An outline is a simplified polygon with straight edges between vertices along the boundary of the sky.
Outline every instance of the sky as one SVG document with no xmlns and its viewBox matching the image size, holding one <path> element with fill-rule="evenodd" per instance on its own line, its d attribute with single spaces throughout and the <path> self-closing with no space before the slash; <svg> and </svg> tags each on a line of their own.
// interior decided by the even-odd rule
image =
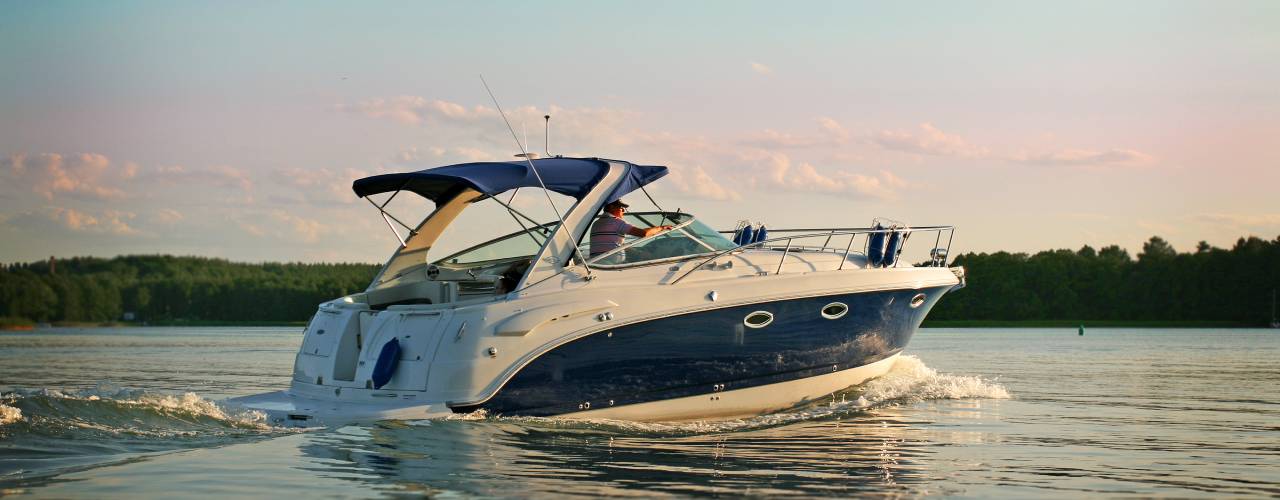
<svg viewBox="0 0 1280 500">
<path fill-rule="evenodd" d="M 483 74 L 528 149 L 572 156 L 607 157 L 672 168 L 650 191 L 666 209 L 680 208 L 721 229 L 744 219 L 779 227 L 866 226 L 877 216 L 917 225 L 956 225 L 953 252 L 1038 251 L 1118 244 L 1136 254 L 1153 234 L 1188 252 L 1201 240 L 1228 248 L 1241 236 L 1278 237 L 1280 225 L 1280 2 L 541 2 L 0 2 L 0 263 L 87 255 L 164 254 L 213 256 L 240 261 L 382 262 L 398 245 L 375 210 L 350 191 L 357 177 L 472 161 L 510 159 L 519 149 L 480 81 Z M 417 221 L 432 205 L 407 199 L 398 214 Z M 552 114 L 550 138 L 543 134 L 543 114 Z M 538 198 L 517 200 L 533 212 Z"/>
</svg>

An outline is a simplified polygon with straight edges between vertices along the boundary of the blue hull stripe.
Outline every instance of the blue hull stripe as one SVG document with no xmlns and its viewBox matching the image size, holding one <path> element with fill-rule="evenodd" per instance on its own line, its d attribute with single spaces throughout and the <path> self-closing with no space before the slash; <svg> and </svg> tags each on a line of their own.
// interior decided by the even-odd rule
<svg viewBox="0 0 1280 500">
<path fill-rule="evenodd" d="M 950 287 L 919 289 L 898 290 L 813 297 L 730 307 L 657 319 L 604 331 L 559 346 L 526 365 L 493 398 L 479 405 L 455 408 L 459 413 L 483 408 L 493 414 L 544 416 L 601 408 L 713 393 L 717 390 L 732 390 L 800 379 L 865 365 L 901 352 L 931 307 Z M 746 328 L 743 319 L 755 310 L 773 313 L 775 321 L 762 328 Z M 848 305 L 849 312 L 836 320 L 823 318 L 820 309 L 835 301 Z M 918 292 L 927 295 L 923 304 L 913 309 L 909 304 Z"/>
</svg>

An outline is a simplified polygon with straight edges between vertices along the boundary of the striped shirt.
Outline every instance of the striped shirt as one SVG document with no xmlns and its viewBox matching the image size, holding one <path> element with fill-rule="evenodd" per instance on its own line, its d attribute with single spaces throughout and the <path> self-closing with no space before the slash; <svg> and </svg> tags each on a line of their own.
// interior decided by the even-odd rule
<svg viewBox="0 0 1280 500">
<path fill-rule="evenodd" d="M 589 252 L 591 257 L 610 251 L 622 245 L 625 235 L 634 227 L 624 221 L 610 214 L 603 214 L 592 224 L 590 235 L 590 248 Z"/>
</svg>

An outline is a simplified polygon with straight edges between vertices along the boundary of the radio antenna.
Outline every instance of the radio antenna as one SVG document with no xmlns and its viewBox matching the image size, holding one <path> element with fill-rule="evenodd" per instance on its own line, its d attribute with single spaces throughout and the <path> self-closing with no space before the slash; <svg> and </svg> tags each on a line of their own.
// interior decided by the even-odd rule
<svg viewBox="0 0 1280 500">
<path fill-rule="evenodd" d="M 482 75 L 479 75 L 482 83 L 503 119 L 513 138 L 520 148 L 521 154 L 534 174 L 550 206 L 556 214 L 559 221 L 561 230 L 565 230 L 566 225 L 562 215 L 551 198 L 544 182 L 525 147 L 520 140 L 497 99 Z M 572 238 L 570 235 L 569 240 L 574 253 L 585 269 L 589 280 L 593 279 L 592 271 L 577 245 L 572 242 Z"/>
<path fill-rule="evenodd" d="M 553 157 L 549 151 L 549 121 L 551 117 L 548 113 L 547 115 L 544 115 L 545 126 L 544 131 L 544 151 L 548 158 Z"/>
</svg>

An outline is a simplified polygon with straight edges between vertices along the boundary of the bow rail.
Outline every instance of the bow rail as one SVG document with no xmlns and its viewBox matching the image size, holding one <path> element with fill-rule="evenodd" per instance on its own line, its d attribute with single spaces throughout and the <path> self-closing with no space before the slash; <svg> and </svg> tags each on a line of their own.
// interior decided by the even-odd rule
<svg viewBox="0 0 1280 500">
<path fill-rule="evenodd" d="M 794 251 L 843 253 L 843 258 L 837 270 L 842 270 L 850 254 L 854 249 L 854 244 L 859 235 L 867 235 L 866 241 L 863 245 L 864 252 L 870 243 L 870 235 L 898 233 L 903 235 L 903 247 L 911 235 L 918 233 L 935 233 L 934 247 L 929 252 L 930 259 L 926 267 L 945 267 L 948 254 L 954 236 L 955 226 L 920 226 L 916 227 L 879 228 L 769 229 L 769 233 L 804 233 L 773 237 L 768 239 L 740 245 L 734 248 L 718 252 L 704 259 L 668 284 L 673 286 L 696 271 L 707 268 L 707 264 L 723 256 L 737 253 L 754 248 L 777 250 L 777 246 L 785 242 L 782 246 L 782 254 L 774 274 L 780 274 L 788 254 Z M 826 237 L 821 246 L 792 246 L 795 240 Z M 831 246 L 832 238 L 849 235 L 848 243 L 842 249 L 837 246 Z M 946 246 L 941 246 L 943 233 L 947 235 Z M 719 231 L 723 234 L 732 234 L 736 231 Z M 897 258 L 892 266 L 897 266 Z"/>
</svg>

